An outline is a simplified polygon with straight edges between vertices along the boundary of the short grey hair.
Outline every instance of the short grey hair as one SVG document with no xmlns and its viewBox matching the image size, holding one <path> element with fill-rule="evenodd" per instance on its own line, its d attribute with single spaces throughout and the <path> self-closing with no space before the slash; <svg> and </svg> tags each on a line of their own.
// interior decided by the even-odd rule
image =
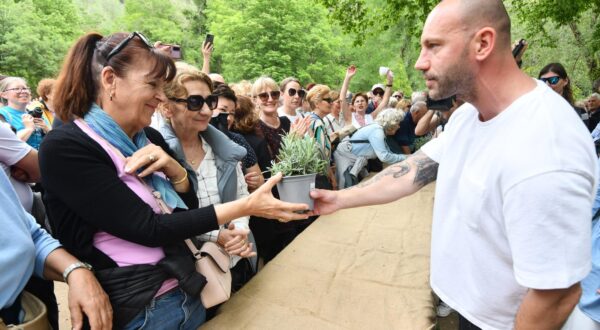
<svg viewBox="0 0 600 330">
<path fill-rule="evenodd" d="M 411 114 L 416 112 L 422 109 L 423 108 L 427 109 L 427 105 L 425 101 L 418 101 L 414 103 L 413 103 L 410 109 Z"/>
<path fill-rule="evenodd" d="M 392 108 L 387 108 L 377 115 L 375 122 L 383 127 L 384 131 L 395 125 L 397 125 L 404 119 L 405 115 L 403 111 Z"/>
<path fill-rule="evenodd" d="M 599 99 L 600 101 L 600 94 L 598 93 L 592 93 L 589 98 L 590 99 Z"/>
<path fill-rule="evenodd" d="M 413 104 L 417 102 L 423 101 L 424 103 L 427 99 L 427 96 L 425 92 L 419 91 L 415 92 L 414 91 L 411 95 L 411 101 Z"/>
</svg>

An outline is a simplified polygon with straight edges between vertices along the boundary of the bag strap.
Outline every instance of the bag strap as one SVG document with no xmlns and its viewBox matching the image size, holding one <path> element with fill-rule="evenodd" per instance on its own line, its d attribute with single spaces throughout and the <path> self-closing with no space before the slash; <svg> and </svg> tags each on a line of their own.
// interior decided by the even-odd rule
<svg viewBox="0 0 600 330">
<path fill-rule="evenodd" d="M 192 239 L 185 239 L 184 241 L 192 253 L 192 254 L 196 260 L 200 260 L 201 258 L 201 254 L 199 250 L 198 250 L 196 246 L 191 240 Z"/>
<path fill-rule="evenodd" d="M 367 140 L 349 140 L 349 142 L 354 143 L 368 143 L 371 141 Z"/>
</svg>

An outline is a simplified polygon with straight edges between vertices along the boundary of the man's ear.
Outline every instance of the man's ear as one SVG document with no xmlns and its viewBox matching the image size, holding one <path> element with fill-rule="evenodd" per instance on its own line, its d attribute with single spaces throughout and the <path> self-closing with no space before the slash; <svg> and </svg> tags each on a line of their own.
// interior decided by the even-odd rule
<svg viewBox="0 0 600 330">
<path fill-rule="evenodd" d="M 480 30 L 475 34 L 473 42 L 475 43 L 475 59 L 478 61 L 482 61 L 486 59 L 491 55 L 494 50 L 497 36 L 496 32 L 493 28 L 489 27 L 485 27 Z"/>
</svg>

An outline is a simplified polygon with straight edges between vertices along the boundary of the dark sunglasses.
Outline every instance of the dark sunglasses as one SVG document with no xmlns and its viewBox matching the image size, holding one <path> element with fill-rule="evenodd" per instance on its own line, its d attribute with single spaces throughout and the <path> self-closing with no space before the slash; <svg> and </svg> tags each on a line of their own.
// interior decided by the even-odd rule
<svg viewBox="0 0 600 330">
<path fill-rule="evenodd" d="M 302 99 L 305 97 L 306 93 L 306 91 L 302 89 L 298 90 L 297 90 L 293 88 L 289 88 L 288 91 L 288 95 L 292 97 L 298 94 L 298 96 Z"/>
<path fill-rule="evenodd" d="M 399 95 L 396 95 L 392 96 L 399 100 L 403 98 L 403 96 L 398 94 Z"/>
<path fill-rule="evenodd" d="M 322 100 L 330 104 L 332 104 L 334 102 L 333 98 L 329 97 L 325 98 L 322 99 Z"/>
<path fill-rule="evenodd" d="M 169 100 L 176 102 L 182 103 L 186 103 L 188 111 L 201 111 L 204 105 L 206 103 L 210 110 L 214 110 L 218 104 L 218 97 L 214 95 L 210 95 L 205 98 L 199 95 L 190 95 L 187 99 L 175 98 L 169 98 Z"/>
<path fill-rule="evenodd" d="M 378 96 L 382 96 L 384 95 L 384 91 L 380 90 L 376 90 L 372 92 L 373 95 Z"/>
<path fill-rule="evenodd" d="M 258 96 L 262 102 L 267 102 L 269 98 L 269 94 L 271 98 L 273 100 L 279 100 L 280 94 L 281 94 L 280 91 L 272 91 L 269 93 L 265 92 L 258 94 Z"/>
<path fill-rule="evenodd" d="M 124 49 L 129 42 L 134 38 L 137 36 L 146 46 L 150 49 L 154 48 L 152 44 L 151 45 L 149 41 L 142 33 L 136 31 L 132 33 L 129 36 L 123 40 L 113 48 L 113 50 L 107 55 L 106 59 L 106 63 L 108 63 L 110 59 Z"/>
<path fill-rule="evenodd" d="M 551 85 L 556 85 L 559 81 L 561 78 L 558 76 L 551 76 L 553 77 L 541 78 L 539 79 L 545 83 L 549 83 Z"/>
</svg>

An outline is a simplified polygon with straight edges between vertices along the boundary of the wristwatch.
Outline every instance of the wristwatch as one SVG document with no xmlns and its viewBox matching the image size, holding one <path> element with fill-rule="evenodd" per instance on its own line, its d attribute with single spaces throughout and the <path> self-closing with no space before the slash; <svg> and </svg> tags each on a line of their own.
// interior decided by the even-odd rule
<svg viewBox="0 0 600 330">
<path fill-rule="evenodd" d="M 62 275 L 63 275 L 63 279 L 65 283 L 67 283 L 67 279 L 71 272 L 77 269 L 82 268 L 92 271 L 92 266 L 89 264 L 84 262 L 78 261 L 68 266 L 64 271 Z"/>
</svg>

